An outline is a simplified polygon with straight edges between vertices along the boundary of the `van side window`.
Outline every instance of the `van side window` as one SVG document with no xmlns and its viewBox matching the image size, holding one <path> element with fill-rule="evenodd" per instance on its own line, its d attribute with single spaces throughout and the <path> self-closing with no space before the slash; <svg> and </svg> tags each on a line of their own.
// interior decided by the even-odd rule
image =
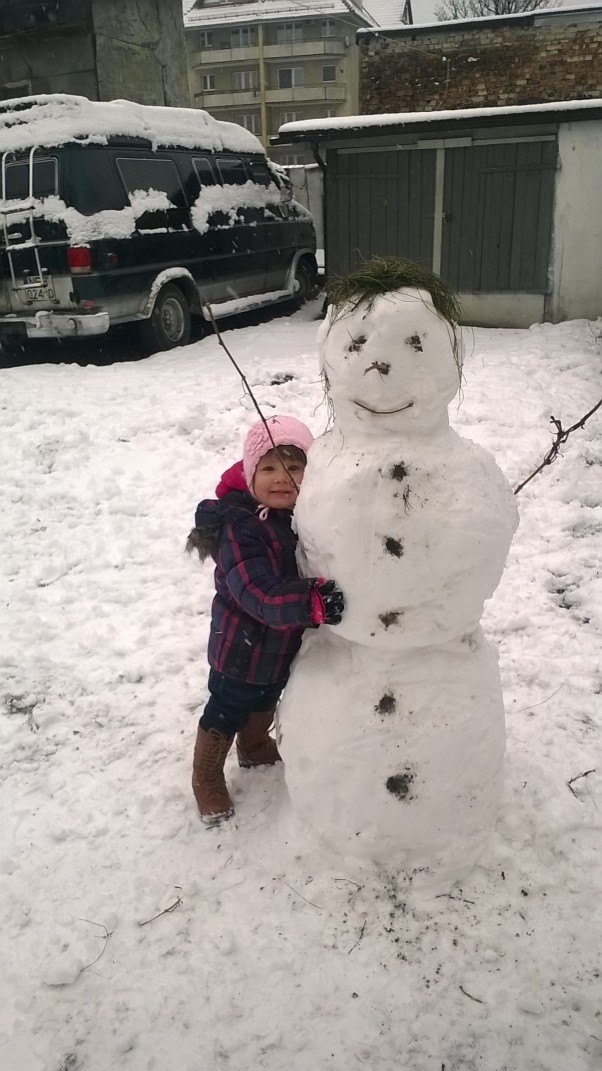
<svg viewBox="0 0 602 1071">
<path fill-rule="evenodd" d="M 204 157 L 194 157 L 192 162 L 201 187 L 211 185 L 215 185 L 216 182 L 212 167 L 209 159 Z"/>
<path fill-rule="evenodd" d="M 217 159 L 218 168 L 222 181 L 224 185 L 241 185 L 248 181 L 249 177 L 242 159 L 223 157 Z"/>
<path fill-rule="evenodd" d="M 164 193 L 174 208 L 186 208 L 186 202 L 178 173 L 173 161 L 169 159 L 157 159 L 136 157 L 130 158 L 117 158 L 117 166 L 128 194 L 133 194 L 138 191 L 146 192 L 152 190 Z"/>
<path fill-rule="evenodd" d="M 268 168 L 267 163 L 262 160 L 251 159 L 247 161 L 247 166 L 254 182 L 266 187 L 275 181 L 271 175 Z"/>
<path fill-rule="evenodd" d="M 33 179 L 33 193 L 36 199 L 58 194 L 58 162 L 56 157 L 41 157 L 34 158 Z M 22 200 L 29 197 L 29 160 L 6 164 L 6 200 L 18 199 Z"/>
</svg>

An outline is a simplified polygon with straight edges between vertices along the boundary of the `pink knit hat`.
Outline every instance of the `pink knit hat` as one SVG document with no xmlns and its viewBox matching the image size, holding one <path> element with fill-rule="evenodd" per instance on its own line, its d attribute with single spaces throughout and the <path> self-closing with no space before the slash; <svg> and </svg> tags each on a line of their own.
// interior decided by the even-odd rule
<svg viewBox="0 0 602 1071">
<path fill-rule="evenodd" d="M 279 446 L 293 445 L 299 448 L 306 453 L 313 441 L 313 436 L 308 427 L 294 417 L 288 416 L 274 416 L 267 418 L 266 422 L 273 440 L 272 442 L 263 421 L 259 421 L 250 428 L 246 436 L 243 448 L 243 468 L 247 484 L 250 490 L 257 466 L 262 457 L 272 449 L 274 445 Z"/>
</svg>

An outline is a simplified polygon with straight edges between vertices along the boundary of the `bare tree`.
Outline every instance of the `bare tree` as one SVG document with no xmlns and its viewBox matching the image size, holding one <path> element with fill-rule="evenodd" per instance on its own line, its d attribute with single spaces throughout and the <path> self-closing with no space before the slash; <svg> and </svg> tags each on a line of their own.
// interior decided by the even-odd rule
<svg viewBox="0 0 602 1071">
<path fill-rule="evenodd" d="M 439 21 L 452 20 L 465 20 L 488 16 L 516 14 L 542 8 L 557 6 L 557 0 L 446 0 L 436 8 L 436 16 Z"/>
</svg>

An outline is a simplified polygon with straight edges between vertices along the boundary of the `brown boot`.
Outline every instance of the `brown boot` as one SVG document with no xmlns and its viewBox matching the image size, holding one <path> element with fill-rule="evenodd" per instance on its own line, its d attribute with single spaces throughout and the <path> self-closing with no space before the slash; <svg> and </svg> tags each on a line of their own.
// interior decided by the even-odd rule
<svg viewBox="0 0 602 1071">
<path fill-rule="evenodd" d="M 249 768 L 261 765 L 272 765 L 281 760 L 275 740 L 269 735 L 268 731 L 272 723 L 276 707 L 268 711 L 252 713 L 246 726 L 237 734 L 237 752 L 239 765 L 244 768 Z"/>
<path fill-rule="evenodd" d="M 215 825 L 227 819 L 235 812 L 227 789 L 224 774 L 224 764 L 234 738 L 226 736 L 214 728 L 206 731 L 199 727 L 195 746 L 193 763 L 192 786 L 202 821 L 208 825 Z"/>
</svg>

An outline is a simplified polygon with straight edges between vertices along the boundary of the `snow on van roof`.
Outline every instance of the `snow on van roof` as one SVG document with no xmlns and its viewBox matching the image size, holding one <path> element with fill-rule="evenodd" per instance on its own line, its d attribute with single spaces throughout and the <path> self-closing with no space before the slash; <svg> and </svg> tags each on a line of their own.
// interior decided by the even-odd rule
<svg viewBox="0 0 602 1071">
<path fill-rule="evenodd" d="M 204 110 L 143 105 L 130 101 L 95 102 L 81 96 L 61 94 L 49 94 L 2 101 L 0 105 L 0 152 L 25 150 L 34 146 L 48 148 L 71 143 L 105 143 L 112 137 L 120 136 L 144 139 L 151 142 L 153 148 L 176 146 L 217 151 L 221 150 L 242 151 L 266 154 L 258 138 L 241 126 L 216 119 Z"/>
</svg>

